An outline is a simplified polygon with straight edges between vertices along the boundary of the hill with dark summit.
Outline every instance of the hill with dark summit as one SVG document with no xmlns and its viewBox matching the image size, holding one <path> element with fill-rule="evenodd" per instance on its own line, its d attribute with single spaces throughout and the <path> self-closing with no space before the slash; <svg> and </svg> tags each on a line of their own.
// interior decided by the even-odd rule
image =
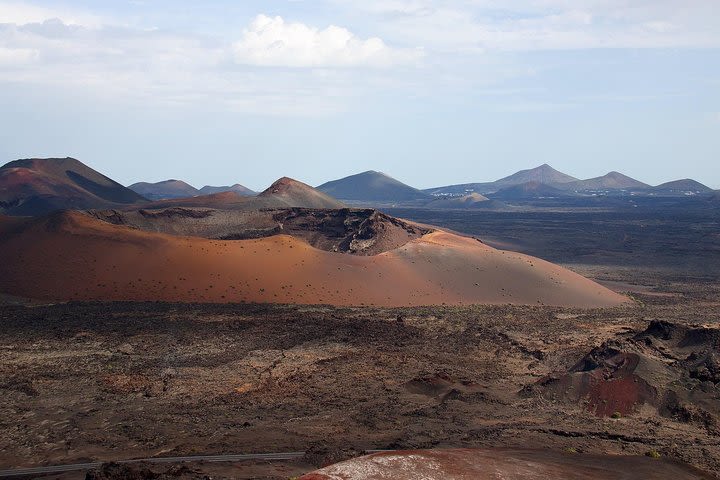
<svg viewBox="0 0 720 480">
<path fill-rule="evenodd" d="M 403 202 L 421 200 L 430 200 L 430 195 L 403 183 L 383 173 L 372 170 L 325 183 L 316 188 L 321 191 L 342 200 L 361 202 Z"/>
<path fill-rule="evenodd" d="M 107 208 L 112 206 L 132 204 L 146 201 L 144 197 L 94 170 L 76 159 L 68 158 L 24 159 L 10 162 L 0 168 L 0 211 L 10 215 L 38 215 L 61 209 Z"/>
<path fill-rule="evenodd" d="M 558 188 L 570 191 L 586 191 L 609 190 L 644 190 L 650 188 L 650 185 L 646 184 L 616 171 L 612 171 L 602 176 L 589 179 L 554 185 Z"/>
<path fill-rule="evenodd" d="M 576 178 L 556 170 L 546 163 L 533 169 L 522 170 L 512 175 L 493 182 L 497 187 L 511 186 L 523 184 L 530 182 L 534 182 L 552 186 L 577 181 L 579 180 Z"/>
<path fill-rule="evenodd" d="M 490 198 L 502 200 L 523 200 L 547 198 L 551 198 L 570 197 L 574 196 L 573 194 L 545 184 L 535 181 L 531 181 L 519 185 L 515 185 L 504 188 L 490 195 Z"/>
<path fill-rule="evenodd" d="M 667 182 L 651 188 L 652 192 L 657 194 L 674 195 L 699 194 L 708 193 L 714 191 L 705 185 L 692 179 L 684 179 Z"/>
<path fill-rule="evenodd" d="M 181 180 L 172 179 L 154 183 L 144 182 L 140 182 L 130 185 L 128 188 L 151 200 L 158 200 L 180 198 L 186 198 L 201 195 L 201 191 Z"/>
<path fill-rule="evenodd" d="M 230 186 L 204 186 L 199 190 L 202 195 L 208 195 L 212 194 L 228 192 L 233 192 L 245 196 L 253 196 L 258 193 L 238 183 Z"/>
</svg>

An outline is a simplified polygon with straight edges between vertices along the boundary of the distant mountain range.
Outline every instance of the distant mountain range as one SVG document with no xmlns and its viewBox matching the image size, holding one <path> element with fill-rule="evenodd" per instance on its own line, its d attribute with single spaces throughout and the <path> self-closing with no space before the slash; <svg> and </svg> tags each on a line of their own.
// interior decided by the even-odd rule
<svg viewBox="0 0 720 480">
<path fill-rule="evenodd" d="M 155 200 L 159 200 L 185 198 L 227 192 L 234 192 L 240 195 L 247 196 L 257 195 L 255 192 L 239 184 L 228 186 L 205 186 L 200 189 L 197 189 L 184 181 L 172 179 L 154 183 L 140 182 L 133 184 L 127 187 L 148 199 Z"/>
<path fill-rule="evenodd" d="M 73 158 L 16 160 L 0 167 L 0 213 L 11 215 L 37 215 L 60 209 L 93 209 L 124 208 L 136 204 L 151 207 L 186 206 L 241 209 L 298 207 L 313 208 L 340 208 L 347 204 L 382 207 L 397 206 L 438 209 L 502 209 L 511 206 L 513 202 L 527 203 L 535 200 L 572 199 L 633 196 L 638 197 L 684 197 L 701 196 L 716 202 L 717 192 L 692 179 L 683 179 L 652 186 L 615 171 L 599 177 L 581 180 L 556 170 L 546 164 L 519 172 L 492 182 L 459 184 L 420 190 L 399 181 L 381 172 L 368 171 L 325 183 L 315 188 L 285 176 L 259 195 L 239 184 L 218 187 L 208 186 L 198 189 L 178 179 L 154 183 L 141 182 L 125 187 Z"/>
<path fill-rule="evenodd" d="M 556 190 L 555 197 L 566 197 L 573 194 L 580 196 L 605 194 L 612 195 L 634 194 L 639 195 L 672 196 L 687 196 L 713 192 L 710 188 L 694 180 L 688 179 L 669 182 L 656 186 L 652 186 L 615 171 L 602 176 L 585 180 L 580 180 L 556 170 L 546 163 L 533 169 L 523 170 L 507 177 L 492 182 L 459 184 L 427 189 L 422 191 L 437 196 L 455 196 L 478 193 L 494 198 L 503 198 L 508 200 L 533 198 L 532 192 L 537 192 L 536 198 L 549 196 L 553 190 L 541 188 L 536 184 L 541 184 Z M 508 187 L 523 186 L 525 187 L 508 190 Z"/>
<path fill-rule="evenodd" d="M 301 182 L 287 177 L 283 177 L 259 194 L 251 196 L 239 194 L 233 191 L 225 191 L 217 193 L 179 198 L 167 198 L 154 201 L 142 207 L 147 209 L 174 208 L 210 208 L 226 210 L 241 210 L 248 211 L 262 209 L 280 209 L 297 207 L 302 208 L 325 209 L 336 209 L 346 207 L 343 203 Z"/>
<path fill-rule="evenodd" d="M 258 194 L 254 191 L 242 185 L 236 183 L 236 184 L 229 186 L 206 186 L 202 187 L 199 191 L 201 195 L 207 195 L 226 192 L 233 192 L 245 196 L 253 196 Z"/>
<path fill-rule="evenodd" d="M 141 182 L 132 184 L 128 188 L 151 200 L 157 200 L 192 197 L 200 195 L 200 191 L 183 181 L 172 179 L 155 183 Z"/>
<path fill-rule="evenodd" d="M 679 180 L 654 187 L 616 171 L 594 178 L 582 180 L 556 170 L 546 163 L 536 168 L 523 170 L 495 181 L 478 183 L 467 183 L 420 190 L 399 181 L 381 172 L 369 171 L 324 183 L 318 189 L 343 201 L 355 204 L 393 206 L 408 206 L 443 209 L 488 208 L 499 208 L 505 206 L 504 202 L 606 195 L 615 196 L 632 195 L 659 196 L 688 196 L 713 192 L 709 188 L 693 180 Z"/>
<path fill-rule="evenodd" d="M 227 187 L 206 186 L 199 190 L 180 180 L 171 180 L 155 183 L 140 182 L 126 187 L 94 170 L 76 159 L 67 158 L 17 160 L 0 167 L 0 214 L 33 216 L 46 214 L 58 210 L 125 209 L 132 208 L 201 207 L 251 210 L 263 208 L 286 208 L 291 207 L 325 209 L 336 209 L 346 207 L 343 203 L 312 187 L 296 180 L 284 177 L 273 183 L 268 189 L 258 194 L 238 184 Z"/>
<path fill-rule="evenodd" d="M 578 179 L 558 171 L 546 164 L 540 166 L 532 169 L 523 170 L 511 175 L 492 182 L 476 183 L 470 183 L 446 186 L 427 189 L 423 191 L 432 195 L 463 195 L 472 192 L 480 193 L 485 195 L 496 192 L 504 188 L 532 182 L 553 186 L 572 183 L 578 181 Z"/>
<path fill-rule="evenodd" d="M 578 180 L 566 183 L 558 184 L 551 184 L 560 189 L 568 191 L 593 191 L 616 190 L 642 190 L 652 188 L 648 185 L 618 172 L 613 171 L 602 176 L 586 180 Z"/>
</svg>

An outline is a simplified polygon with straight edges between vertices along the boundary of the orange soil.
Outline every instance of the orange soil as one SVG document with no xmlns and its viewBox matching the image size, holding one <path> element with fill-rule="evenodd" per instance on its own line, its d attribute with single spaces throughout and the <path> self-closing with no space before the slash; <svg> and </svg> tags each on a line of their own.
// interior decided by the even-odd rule
<svg viewBox="0 0 720 480">
<path fill-rule="evenodd" d="M 642 457 L 632 456 L 565 454 L 550 451 L 498 449 L 439 449 L 433 450 L 399 451 L 377 453 L 338 463 L 300 477 L 300 480 L 413 480 L 417 479 L 436 480 L 459 480 L 464 479 L 487 480 L 503 479 L 512 480 L 536 480 L 555 479 L 578 480 L 638 480 L 642 479 L 671 480 L 711 479 L 710 475 L 688 466 L 673 462 Z"/>
<path fill-rule="evenodd" d="M 319 250 L 298 239 L 284 235 L 256 240 L 220 241 L 151 233 L 105 223 L 76 212 L 65 212 L 21 224 L 0 221 L 0 292 L 34 298 L 57 300 L 149 300 L 195 302 L 261 302 L 311 304 L 400 306 L 440 304 L 541 304 L 586 307 L 604 307 L 623 304 L 627 299 L 573 272 L 533 257 L 494 249 L 475 240 L 439 231 L 412 241 L 397 249 L 374 256 L 362 257 Z"/>
</svg>

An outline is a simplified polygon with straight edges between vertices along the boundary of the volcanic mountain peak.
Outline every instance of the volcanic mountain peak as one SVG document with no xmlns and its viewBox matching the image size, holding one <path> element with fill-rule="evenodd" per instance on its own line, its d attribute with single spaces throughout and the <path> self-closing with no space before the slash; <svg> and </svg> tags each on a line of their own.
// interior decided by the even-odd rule
<svg viewBox="0 0 720 480">
<path fill-rule="evenodd" d="M 560 172 L 546 163 L 531 169 L 522 170 L 514 174 L 494 182 L 499 185 L 515 185 L 530 182 L 537 182 L 549 185 L 568 183 L 579 180 L 578 179 L 564 173 Z"/>
<path fill-rule="evenodd" d="M 9 213 L 17 215 L 33 215 L 46 213 L 57 209 L 68 208 L 93 208 L 106 207 L 116 204 L 129 204 L 144 201 L 143 197 L 73 158 L 26 159 L 12 161 L 0 168 L 0 207 Z"/>
<path fill-rule="evenodd" d="M 343 208 L 343 204 L 330 196 L 304 183 L 289 177 L 282 177 L 274 182 L 273 184 L 257 196 L 260 199 L 267 199 L 275 204 L 271 205 L 278 208 L 285 207 L 326 208 Z"/>
<path fill-rule="evenodd" d="M 644 190 L 650 188 L 650 186 L 621 173 L 616 171 L 611 171 L 603 176 L 556 185 L 556 187 L 566 190 L 625 190 L 629 189 Z"/>
<path fill-rule="evenodd" d="M 87 169 L 89 168 L 78 160 L 71 157 L 63 158 L 36 158 L 20 159 L 6 163 L 2 168 L 25 168 L 44 172 L 47 174 L 63 174 L 66 170 Z"/>
<path fill-rule="evenodd" d="M 183 181 L 175 179 L 169 179 L 167 180 L 161 181 L 154 183 L 143 182 L 139 182 L 137 183 L 144 184 L 146 183 L 149 184 L 168 186 L 190 186 L 190 185 Z"/>
<path fill-rule="evenodd" d="M 421 200 L 429 200 L 429 195 L 397 180 L 384 173 L 372 170 L 367 171 L 322 184 L 317 188 L 330 195 L 344 200 L 372 202 L 391 202 Z"/>
<path fill-rule="evenodd" d="M 96 171 L 76 159 L 69 157 L 63 158 L 41 158 L 23 159 L 12 161 L 0 168 L 0 170 L 13 169 L 26 169 L 45 176 L 54 177 L 64 182 L 70 181 L 77 182 L 77 177 L 82 175 L 86 179 L 103 186 L 112 187 L 117 187 L 121 185 Z M 138 199 L 137 195 L 132 197 Z"/>
<path fill-rule="evenodd" d="M 692 179 L 682 179 L 664 183 L 653 188 L 653 190 L 658 191 L 681 193 L 687 192 L 698 193 L 707 193 L 712 192 L 712 189 L 703 184 Z"/>
<path fill-rule="evenodd" d="M 275 194 L 279 194 L 295 189 L 310 190 L 314 190 L 312 187 L 304 183 L 289 177 L 283 176 L 271 184 L 272 185 L 258 195 L 261 196 L 266 196 Z"/>
</svg>

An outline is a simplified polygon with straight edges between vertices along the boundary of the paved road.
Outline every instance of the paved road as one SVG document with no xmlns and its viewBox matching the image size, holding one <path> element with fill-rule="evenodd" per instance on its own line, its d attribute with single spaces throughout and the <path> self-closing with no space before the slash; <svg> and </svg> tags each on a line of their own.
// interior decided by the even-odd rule
<svg viewBox="0 0 720 480">
<path fill-rule="evenodd" d="M 215 455 L 172 457 L 152 458 L 128 460 L 117 461 L 116 463 L 130 464 L 143 462 L 157 464 L 201 461 L 208 462 L 231 462 L 249 460 L 293 460 L 298 459 L 304 456 L 305 452 L 288 452 L 284 453 L 250 454 L 222 455 Z M 60 473 L 64 472 L 88 470 L 99 468 L 103 462 L 90 463 L 26 468 L 4 470 L 0 470 L 0 478 Z"/>
</svg>

